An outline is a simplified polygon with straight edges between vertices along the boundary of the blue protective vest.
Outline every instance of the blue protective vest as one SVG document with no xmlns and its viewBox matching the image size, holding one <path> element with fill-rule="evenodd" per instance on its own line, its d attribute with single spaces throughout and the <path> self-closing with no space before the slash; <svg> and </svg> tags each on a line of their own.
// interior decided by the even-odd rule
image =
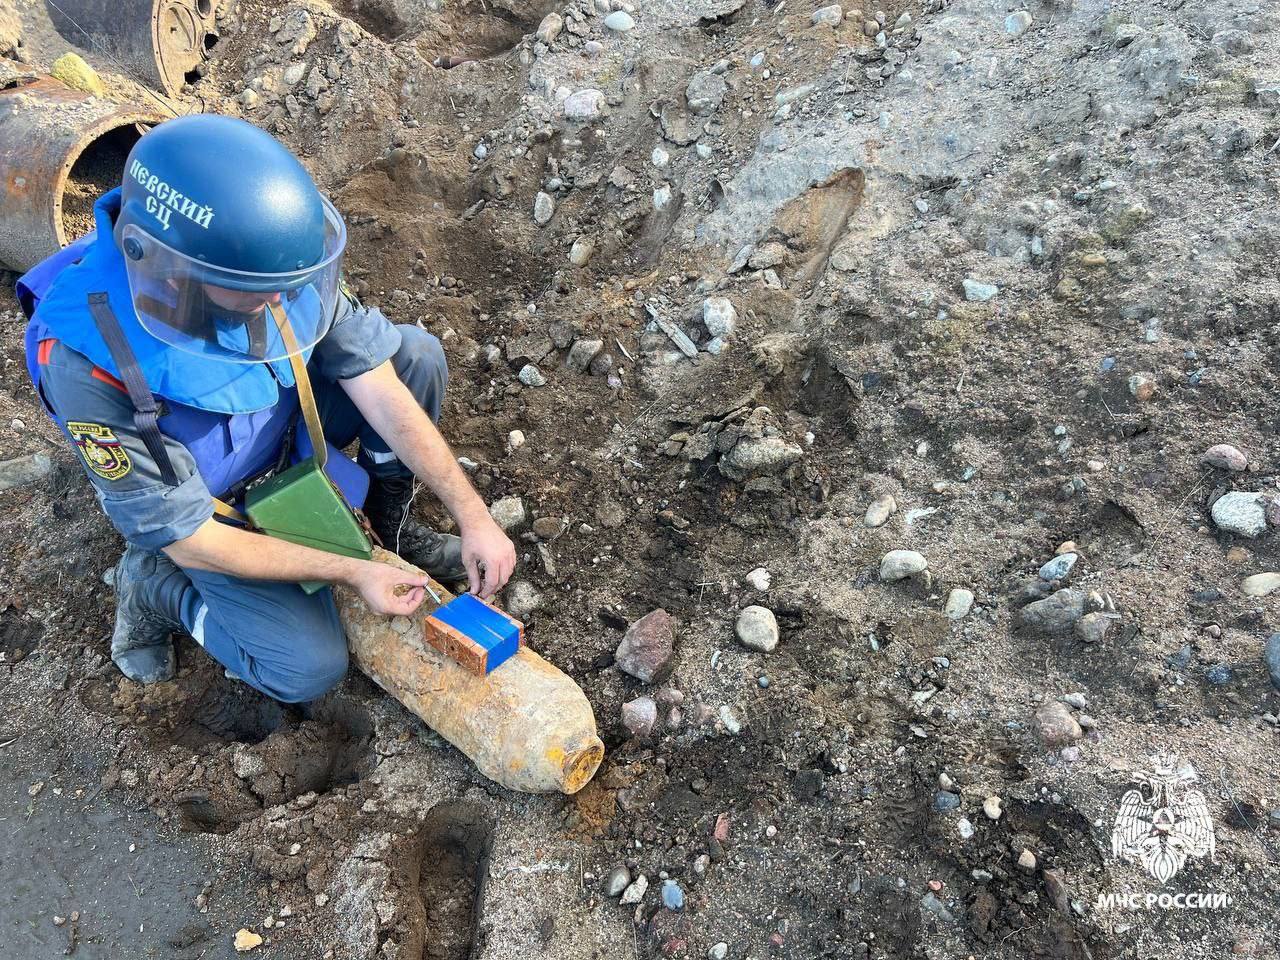
<svg viewBox="0 0 1280 960">
<path fill-rule="evenodd" d="M 289 362 L 237 364 L 212 361 L 168 347 L 142 329 L 133 309 L 123 257 L 113 239 L 113 224 L 120 207 L 120 189 L 107 193 L 94 206 L 96 230 L 43 261 L 18 280 L 17 295 L 30 320 L 25 337 L 27 368 L 48 415 L 66 431 L 61 412 L 50 409 L 40 389 L 39 342 L 54 338 L 118 378 L 120 373 L 88 310 L 88 294 L 104 292 L 154 395 L 167 401 L 168 412 L 157 421 L 161 432 L 188 448 L 210 493 L 218 497 L 270 469 L 278 460 L 283 442 L 299 408 Z"/>
</svg>

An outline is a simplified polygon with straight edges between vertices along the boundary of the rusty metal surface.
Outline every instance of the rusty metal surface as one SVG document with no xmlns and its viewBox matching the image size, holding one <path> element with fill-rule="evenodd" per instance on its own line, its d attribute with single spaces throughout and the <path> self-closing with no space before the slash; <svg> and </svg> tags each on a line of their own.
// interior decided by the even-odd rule
<svg viewBox="0 0 1280 960">
<path fill-rule="evenodd" d="M 77 159 L 96 140 L 117 129 L 157 123 L 162 117 L 140 108 L 125 107 L 72 90 L 50 77 L 26 77 L 7 81 L 12 85 L 0 91 L 0 264 L 15 270 L 25 270 L 67 243 L 62 221 L 62 198 L 68 175 Z"/>
<path fill-rule="evenodd" d="M 126 73 L 136 81 L 172 96 L 180 94 L 186 74 L 206 59 L 209 39 L 217 37 L 216 16 L 219 0 L 46 0 L 46 11 L 55 29 L 65 40 L 86 51 L 115 62 L 115 70 Z"/>
</svg>

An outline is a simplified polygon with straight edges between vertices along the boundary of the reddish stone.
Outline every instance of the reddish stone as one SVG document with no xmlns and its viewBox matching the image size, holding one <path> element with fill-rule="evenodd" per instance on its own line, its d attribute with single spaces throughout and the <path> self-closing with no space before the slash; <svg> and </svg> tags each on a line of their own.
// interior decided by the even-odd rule
<svg viewBox="0 0 1280 960">
<path fill-rule="evenodd" d="M 631 625 L 617 649 L 615 659 L 620 670 L 645 682 L 654 682 L 663 679 L 671 673 L 675 639 L 675 621 L 664 609 L 658 608 Z"/>
</svg>

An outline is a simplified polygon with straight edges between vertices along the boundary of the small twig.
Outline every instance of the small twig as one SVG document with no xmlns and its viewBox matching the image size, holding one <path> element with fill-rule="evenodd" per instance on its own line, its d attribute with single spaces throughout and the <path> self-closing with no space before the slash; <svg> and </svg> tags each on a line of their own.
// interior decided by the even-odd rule
<svg viewBox="0 0 1280 960">
<path fill-rule="evenodd" d="M 1202 476 L 1185 496 L 1178 502 L 1177 506 L 1180 507 L 1186 503 L 1197 491 L 1203 484 L 1205 480 L 1209 478 L 1210 473 L 1207 473 Z"/>
<path fill-rule="evenodd" d="M 19 738 L 19 736 L 15 736 L 10 739 L 0 743 L 0 748 L 6 747 L 16 742 Z"/>
</svg>

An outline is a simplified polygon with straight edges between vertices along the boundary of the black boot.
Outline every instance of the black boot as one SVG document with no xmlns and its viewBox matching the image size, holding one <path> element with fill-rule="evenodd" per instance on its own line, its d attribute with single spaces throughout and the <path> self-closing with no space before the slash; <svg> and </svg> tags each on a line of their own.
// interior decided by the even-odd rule
<svg viewBox="0 0 1280 960">
<path fill-rule="evenodd" d="M 455 536 L 437 533 L 414 519 L 410 513 L 414 482 L 413 476 L 387 478 L 373 478 L 364 511 L 374 531 L 381 540 L 384 547 L 424 570 L 441 583 L 453 583 L 468 578 L 461 554 L 461 540 Z"/>
<path fill-rule="evenodd" d="M 114 585 L 117 596 L 116 616 L 111 647 L 112 659 L 125 676 L 139 683 L 148 684 L 172 679 L 176 671 L 176 659 L 170 635 L 173 631 L 181 629 L 179 613 L 183 594 L 191 581 L 165 554 L 129 544 L 115 568 Z"/>
</svg>

